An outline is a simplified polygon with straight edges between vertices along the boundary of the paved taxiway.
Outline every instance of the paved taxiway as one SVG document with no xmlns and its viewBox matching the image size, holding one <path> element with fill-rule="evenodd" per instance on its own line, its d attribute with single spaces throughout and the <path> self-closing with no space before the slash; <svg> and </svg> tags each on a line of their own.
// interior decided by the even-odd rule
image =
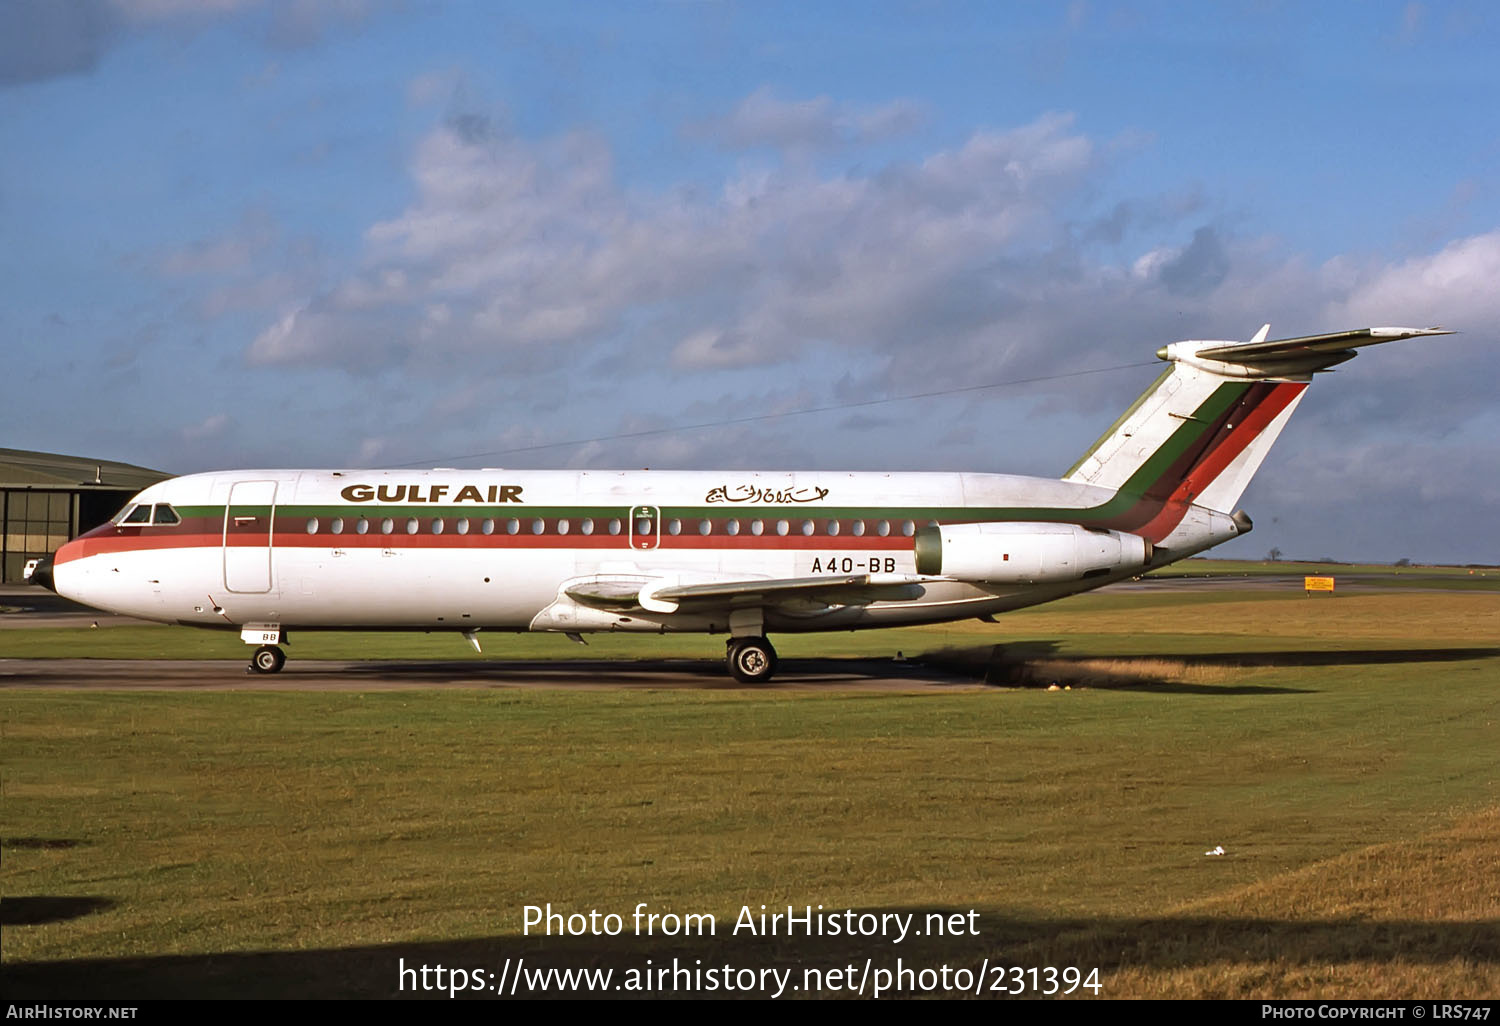
<svg viewBox="0 0 1500 1026">
<path fill-rule="evenodd" d="M 907 661 L 868 658 L 787 660 L 771 685 L 741 685 L 728 676 L 720 662 L 707 660 L 599 660 L 375 661 L 290 660 L 285 670 L 273 676 L 247 673 L 245 660 L 4 659 L 4 631 L 40 627 L 108 627 L 140 621 L 89 610 L 48 592 L 25 586 L 0 586 L 0 689 L 39 688 L 208 690 L 378 690 L 443 687 L 596 689 L 617 688 L 753 689 L 816 690 L 822 688 L 919 691 L 982 686 L 971 677 Z M 1142 592 L 1222 590 L 1273 590 L 1296 594 L 1301 590 L 1302 576 L 1292 575 L 1156 578 L 1121 583 L 1104 590 Z M 1389 574 L 1340 575 L 1339 588 L 1346 593 L 1388 588 Z M 1405 571 L 1404 586 L 1444 591 L 1454 578 Z"/>
<path fill-rule="evenodd" d="M 822 659 L 784 660 L 775 681 L 767 685 L 743 685 L 730 678 L 720 662 L 703 660 L 552 660 L 464 662 L 418 661 L 350 662 L 323 660 L 289 661 L 285 670 L 272 676 L 247 673 L 244 660 L 0 659 L 0 689 L 140 689 L 191 691 L 224 690 L 288 691 L 307 690 L 367 691 L 423 688 L 688 689 L 727 690 L 817 690 L 822 688 L 911 691 L 982 687 L 972 678 L 917 664 L 889 659 Z"/>
</svg>

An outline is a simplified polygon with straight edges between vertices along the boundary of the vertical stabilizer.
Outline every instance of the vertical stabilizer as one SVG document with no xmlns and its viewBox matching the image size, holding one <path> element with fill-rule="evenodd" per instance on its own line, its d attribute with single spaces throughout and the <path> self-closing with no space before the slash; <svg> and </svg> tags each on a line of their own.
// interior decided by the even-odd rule
<svg viewBox="0 0 1500 1026">
<path fill-rule="evenodd" d="M 1354 348 L 1406 338 L 1449 333 L 1442 329 L 1377 328 L 1267 341 L 1268 324 L 1247 342 L 1187 341 L 1165 346 L 1156 354 L 1171 365 L 1063 478 L 1108 488 L 1149 501 L 1174 504 L 1191 503 L 1226 512 L 1231 511 L 1294 411 L 1314 373 L 1355 357 Z"/>
</svg>

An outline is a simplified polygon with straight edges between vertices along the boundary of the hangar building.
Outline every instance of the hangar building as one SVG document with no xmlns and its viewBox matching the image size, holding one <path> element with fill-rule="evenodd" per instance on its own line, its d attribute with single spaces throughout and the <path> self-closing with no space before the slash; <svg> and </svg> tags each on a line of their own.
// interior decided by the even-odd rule
<svg viewBox="0 0 1500 1026">
<path fill-rule="evenodd" d="M 0 448 L 0 547 L 0 582 L 20 583 L 25 561 L 51 553 L 70 539 L 110 519 L 136 492 L 171 475 L 133 465 L 112 461 L 12 449 Z"/>
</svg>

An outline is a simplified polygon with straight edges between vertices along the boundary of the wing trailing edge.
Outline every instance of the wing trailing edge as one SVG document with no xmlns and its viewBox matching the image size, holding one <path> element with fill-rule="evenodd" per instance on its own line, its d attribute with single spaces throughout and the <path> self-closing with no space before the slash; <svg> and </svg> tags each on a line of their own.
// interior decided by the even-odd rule
<svg viewBox="0 0 1500 1026">
<path fill-rule="evenodd" d="M 847 574 L 778 579 L 729 579 L 680 584 L 670 578 L 626 577 L 580 581 L 563 589 L 572 600 L 600 609 L 623 611 L 640 609 L 657 613 L 674 613 L 686 608 L 693 611 L 776 606 L 792 602 L 810 602 L 831 605 L 850 605 L 882 600 L 915 599 L 922 594 L 921 584 L 949 578 L 899 574 Z"/>
</svg>

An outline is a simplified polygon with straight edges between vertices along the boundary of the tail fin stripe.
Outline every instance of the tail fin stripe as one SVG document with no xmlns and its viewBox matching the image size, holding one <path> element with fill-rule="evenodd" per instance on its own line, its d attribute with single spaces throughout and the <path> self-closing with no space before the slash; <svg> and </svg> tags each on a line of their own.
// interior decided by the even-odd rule
<svg viewBox="0 0 1500 1026">
<path fill-rule="evenodd" d="M 1191 420 L 1183 421 L 1161 446 L 1145 460 L 1118 490 L 1136 496 L 1170 493 L 1170 487 L 1162 488 L 1164 481 L 1174 485 L 1192 466 L 1200 452 L 1195 445 L 1207 437 L 1211 439 L 1228 419 L 1236 405 L 1253 387 L 1248 383 L 1234 382 L 1221 385 L 1193 412 Z"/>
<path fill-rule="evenodd" d="M 1138 528 L 1138 532 L 1153 542 L 1159 542 L 1173 531 L 1181 521 L 1192 501 L 1218 477 L 1301 393 L 1306 387 L 1306 383 L 1281 383 L 1274 386 L 1267 400 L 1259 403 L 1216 444 L 1155 510 L 1155 515 Z"/>
<path fill-rule="evenodd" d="M 1238 435 L 1240 449 L 1270 420 L 1258 420 L 1256 415 L 1267 402 L 1273 400 L 1280 385 L 1266 382 L 1256 382 L 1243 391 L 1239 398 L 1213 421 L 1205 425 L 1197 440 L 1155 481 L 1142 494 L 1149 498 L 1167 499 L 1181 490 L 1183 482 L 1197 475 L 1204 462 L 1211 459 L 1220 448 Z M 1201 481 L 1205 487 L 1211 478 Z"/>
<path fill-rule="evenodd" d="M 1119 490 L 1117 499 L 1090 513 L 1107 513 L 1102 526 L 1145 534 L 1155 542 L 1166 536 L 1180 521 L 1192 496 L 1208 486 L 1306 386 L 1302 383 L 1255 382 L 1222 384 L 1173 434 Z M 1123 509 L 1117 508 L 1122 501 L 1130 503 Z"/>
<path fill-rule="evenodd" d="M 1204 454 L 1202 458 L 1182 480 L 1169 499 L 1191 501 L 1218 477 L 1239 454 L 1288 406 L 1306 389 L 1306 383 L 1285 382 L 1265 385 L 1265 390 L 1253 407 L 1247 406 L 1237 424 L 1230 425 Z"/>
</svg>

